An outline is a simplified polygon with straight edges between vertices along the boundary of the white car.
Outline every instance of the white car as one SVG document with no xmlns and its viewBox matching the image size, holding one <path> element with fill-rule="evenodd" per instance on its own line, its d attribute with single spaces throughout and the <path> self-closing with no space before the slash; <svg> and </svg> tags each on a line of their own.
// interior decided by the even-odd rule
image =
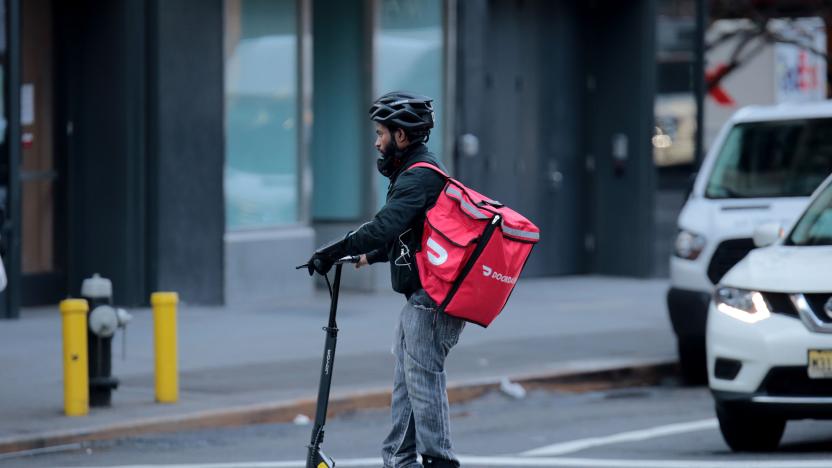
<svg viewBox="0 0 832 468">
<path fill-rule="evenodd" d="M 693 382 L 705 382 L 705 332 L 708 307 L 715 285 L 721 281 L 724 274 L 754 248 L 752 234 L 758 225 L 775 222 L 788 227 L 805 208 L 812 193 L 832 170 L 832 100 L 814 103 L 747 107 L 738 111 L 725 125 L 705 158 L 689 197 L 678 218 L 678 232 L 670 262 L 670 288 L 667 295 L 668 311 L 677 339 L 681 368 L 687 380 Z"/>
<path fill-rule="evenodd" d="M 829 177 L 815 193 L 809 205 L 787 235 L 781 237 L 783 230 L 777 224 L 761 226 L 754 233 L 755 244 L 766 247 L 753 250 L 726 274 L 716 289 L 709 307 L 706 341 L 709 384 L 716 403 L 716 411 L 724 439 L 733 450 L 744 451 L 774 450 L 779 444 L 787 419 L 832 419 L 832 177 Z"/>
</svg>

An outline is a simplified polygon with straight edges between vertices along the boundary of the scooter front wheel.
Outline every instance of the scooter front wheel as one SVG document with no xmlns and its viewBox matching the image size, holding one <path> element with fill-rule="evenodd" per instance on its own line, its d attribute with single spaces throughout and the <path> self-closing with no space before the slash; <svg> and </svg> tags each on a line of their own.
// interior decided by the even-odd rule
<svg viewBox="0 0 832 468">
<path fill-rule="evenodd" d="M 311 459 L 307 464 L 307 468 L 335 468 L 335 463 L 333 459 L 327 456 L 324 452 L 319 449 L 315 449 L 310 455 Z"/>
</svg>

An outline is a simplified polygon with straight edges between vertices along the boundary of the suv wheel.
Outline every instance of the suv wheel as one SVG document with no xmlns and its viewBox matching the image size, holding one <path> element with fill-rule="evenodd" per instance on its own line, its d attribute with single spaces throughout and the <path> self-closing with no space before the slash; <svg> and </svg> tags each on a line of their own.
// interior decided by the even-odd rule
<svg viewBox="0 0 832 468">
<path fill-rule="evenodd" d="M 704 339 L 700 340 L 678 337 L 678 346 L 679 366 L 684 383 L 688 385 L 703 385 L 707 383 L 707 376 L 706 353 Z"/>
<path fill-rule="evenodd" d="M 750 412 L 739 411 L 717 404 L 716 411 L 719 422 L 720 430 L 725 441 L 733 451 L 760 452 L 775 450 L 778 446 L 784 431 L 786 422 L 784 419 L 775 417 L 756 415 Z"/>
</svg>

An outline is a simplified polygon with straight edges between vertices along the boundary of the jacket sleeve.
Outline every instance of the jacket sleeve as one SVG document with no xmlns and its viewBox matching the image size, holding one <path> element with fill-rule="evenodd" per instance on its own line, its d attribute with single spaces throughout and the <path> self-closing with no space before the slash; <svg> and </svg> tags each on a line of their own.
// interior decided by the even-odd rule
<svg viewBox="0 0 832 468">
<path fill-rule="evenodd" d="M 436 182 L 442 183 L 442 179 L 436 176 L 427 177 L 424 171 L 434 171 L 423 168 L 417 168 L 401 174 L 397 180 L 388 201 L 370 222 L 365 223 L 345 239 L 345 248 L 348 254 L 353 254 L 369 252 L 388 246 L 395 241 L 397 237 L 409 227 L 417 217 L 424 214 L 430 194 L 441 187 L 435 188 Z"/>
</svg>

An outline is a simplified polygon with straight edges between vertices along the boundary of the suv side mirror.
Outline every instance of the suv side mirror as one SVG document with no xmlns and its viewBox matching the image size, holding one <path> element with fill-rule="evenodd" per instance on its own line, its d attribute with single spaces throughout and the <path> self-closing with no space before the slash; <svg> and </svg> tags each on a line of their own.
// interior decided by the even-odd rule
<svg viewBox="0 0 832 468">
<path fill-rule="evenodd" d="M 774 222 L 772 223 L 768 223 L 762 224 L 756 227 L 753 234 L 753 241 L 756 247 L 763 247 L 771 245 L 778 241 L 783 235 L 783 227 L 778 223 Z"/>
</svg>

